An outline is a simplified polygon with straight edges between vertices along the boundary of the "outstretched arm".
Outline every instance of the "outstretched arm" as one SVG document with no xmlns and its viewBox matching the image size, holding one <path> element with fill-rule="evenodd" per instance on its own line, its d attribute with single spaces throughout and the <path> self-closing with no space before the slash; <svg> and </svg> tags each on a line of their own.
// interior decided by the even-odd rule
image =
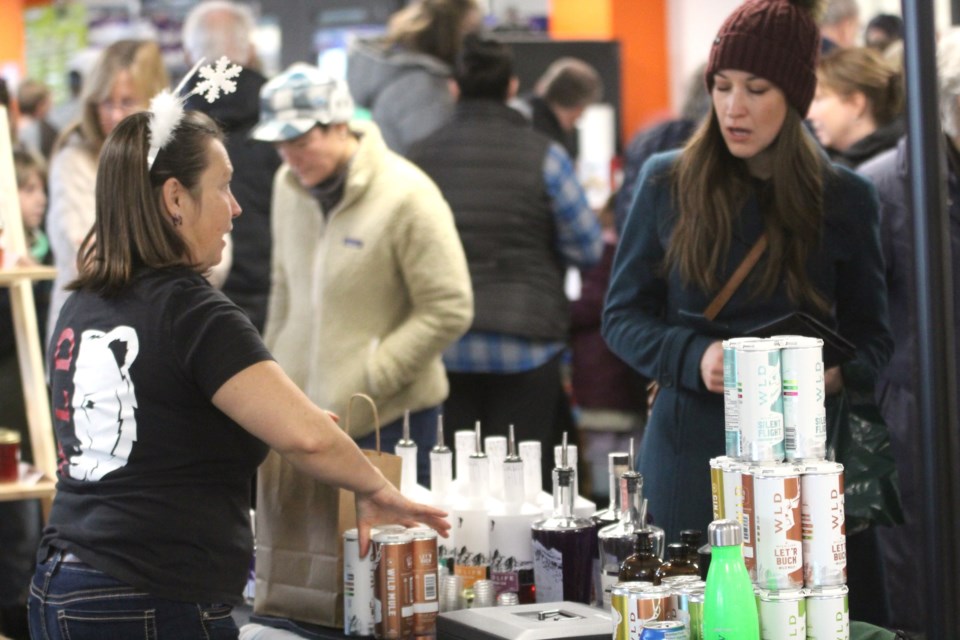
<svg viewBox="0 0 960 640">
<path fill-rule="evenodd" d="M 327 412 L 314 405 L 286 375 L 275 361 L 262 361 L 244 369 L 227 380 L 213 396 L 213 403 L 242 427 L 277 451 L 302 471 L 319 480 L 352 491 L 356 494 L 357 514 L 361 553 L 365 555 L 369 542 L 370 527 L 377 524 L 398 523 L 407 526 L 417 523 L 427 524 L 445 536 L 449 526 L 443 519 L 446 512 L 405 499 L 366 457 L 352 440 L 334 421 Z"/>
</svg>

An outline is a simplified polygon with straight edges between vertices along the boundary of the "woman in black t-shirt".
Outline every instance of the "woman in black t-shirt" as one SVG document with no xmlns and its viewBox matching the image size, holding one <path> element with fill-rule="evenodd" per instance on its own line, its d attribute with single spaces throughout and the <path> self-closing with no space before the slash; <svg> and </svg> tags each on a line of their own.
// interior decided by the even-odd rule
<svg viewBox="0 0 960 640">
<path fill-rule="evenodd" d="M 240 209 L 230 190 L 232 168 L 218 128 L 208 117 L 192 111 L 176 119 L 165 137 L 151 112 L 130 115 L 118 125 L 103 147 L 97 176 L 96 221 L 79 254 L 79 275 L 56 323 L 48 355 L 59 456 L 58 490 L 41 545 L 29 601 L 31 635 L 46 638 L 204 637 L 237 638 L 238 631 L 230 616 L 231 605 L 240 600 L 252 549 L 248 506 L 250 479 L 270 446 L 314 478 L 355 491 L 362 552 L 367 548 L 371 524 L 423 522 L 445 533 L 444 512 L 405 500 L 368 460 L 328 413 L 312 404 L 272 359 L 246 316 L 201 276 L 220 261 L 226 235 Z"/>
</svg>

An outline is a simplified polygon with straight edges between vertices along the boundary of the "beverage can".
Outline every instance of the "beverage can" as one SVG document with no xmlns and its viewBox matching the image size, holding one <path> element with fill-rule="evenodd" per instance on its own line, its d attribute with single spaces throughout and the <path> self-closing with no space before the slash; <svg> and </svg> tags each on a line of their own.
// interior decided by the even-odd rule
<svg viewBox="0 0 960 640">
<path fill-rule="evenodd" d="M 739 459 L 743 456 L 739 417 L 739 404 L 736 350 L 738 346 L 758 339 L 759 338 L 742 337 L 723 340 L 724 402 L 725 445 L 726 456 L 735 459 Z M 715 515 L 714 519 L 724 517 Z"/>
<path fill-rule="evenodd" d="M 723 503 L 725 507 L 725 519 L 732 519 L 742 524 L 744 519 L 743 512 L 744 497 L 743 492 L 743 474 L 748 465 L 735 460 L 728 460 L 722 469 L 724 496 Z"/>
<path fill-rule="evenodd" d="M 843 586 L 820 589 L 807 590 L 806 603 L 807 625 L 807 640 L 850 640 L 850 628 L 848 598 L 848 588 Z"/>
<path fill-rule="evenodd" d="M 736 354 L 739 425 L 741 440 L 742 458 L 754 463 L 783 461 L 785 457 L 784 444 L 782 390 L 780 350 L 776 341 L 768 339 L 750 341 L 737 346 Z"/>
<path fill-rule="evenodd" d="M 611 590 L 611 611 L 614 624 L 614 640 L 637 640 L 646 622 L 661 620 L 664 613 L 664 598 L 669 595 L 668 590 L 645 582 L 623 582 L 614 586 Z"/>
<path fill-rule="evenodd" d="M 703 625 L 703 611 L 704 595 L 703 591 L 686 593 L 686 597 L 681 606 L 687 607 L 681 610 L 685 615 L 688 632 L 691 640 L 703 640 L 704 636 Z M 678 617 L 682 622 L 684 617 Z"/>
<path fill-rule="evenodd" d="M 713 520 L 726 518 L 726 513 L 725 492 L 723 470 L 726 464 L 731 461 L 731 458 L 724 456 L 709 459 L 711 485 L 711 489 L 713 516 Z"/>
<path fill-rule="evenodd" d="M 646 623 L 643 628 L 638 640 L 688 640 L 689 636 L 686 627 L 683 622 L 676 620 L 669 620 L 667 621 L 655 621 Z"/>
<path fill-rule="evenodd" d="M 756 582 L 757 578 L 756 555 L 756 523 L 755 500 L 754 494 L 755 490 L 753 467 L 745 467 L 741 473 L 742 503 L 742 518 L 741 522 L 742 542 L 742 549 L 745 566 L 752 581 Z"/>
<path fill-rule="evenodd" d="M 801 590 L 785 591 L 777 591 L 759 590 L 758 597 L 758 610 L 761 634 L 761 640 L 780 640 L 796 638 L 801 639 L 806 638 L 806 611 L 805 592 Z"/>
<path fill-rule="evenodd" d="M 374 624 L 372 608 L 374 585 L 372 553 L 368 553 L 363 559 L 359 555 L 359 538 L 357 528 L 345 530 L 343 536 L 344 557 L 343 562 L 344 606 L 344 634 L 348 636 L 369 636 L 374 634 Z"/>
<path fill-rule="evenodd" d="M 374 633 L 379 640 L 398 640 L 409 637 L 413 631 L 413 597 L 414 593 L 413 558 L 413 536 L 405 531 L 384 531 L 380 530 L 373 535 L 374 598 L 373 603 Z"/>
<path fill-rule="evenodd" d="M 804 581 L 806 587 L 811 588 L 838 586 L 846 583 L 847 566 L 845 539 L 844 483 L 843 464 L 825 461 L 803 465 L 801 480 L 801 508 Z"/>
<path fill-rule="evenodd" d="M 757 576 L 756 583 L 761 589 L 780 590 L 792 590 L 803 588 L 803 556 L 801 526 L 801 515 L 800 468 L 791 464 L 757 465 L 753 470 L 756 564 Z"/>
<path fill-rule="evenodd" d="M 0 483 L 9 483 L 16 482 L 19 478 L 19 471 L 21 436 L 17 431 L 6 428 L 0 428 Z"/>
<path fill-rule="evenodd" d="M 413 606 L 413 630 L 415 635 L 433 635 L 436 631 L 436 620 L 439 609 L 438 586 L 438 534 L 431 527 L 418 526 L 407 529 L 412 536 L 414 589 Z"/>
<path fill-rule="evenodd" d="M 782 381 L 785 455 L 787 460 L 823 460 L 826 452 L 826 426 L 824 374 L 822 355 L 823 340 L 817 338 L 798 336 L 774 336 L 781 348 L 781 369 Z"/>
</svg>

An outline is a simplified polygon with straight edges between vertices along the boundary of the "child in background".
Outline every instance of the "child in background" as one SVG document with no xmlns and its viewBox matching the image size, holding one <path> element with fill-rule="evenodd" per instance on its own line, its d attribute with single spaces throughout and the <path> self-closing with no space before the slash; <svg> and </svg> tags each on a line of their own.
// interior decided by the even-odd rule
<svg viewBox="0 0 960 640">
<path fill-rule="evenodd" d="M 36 551 L 40 541 L 41 520 L 39 500 L 0 502 L 0 585 L 0 635 L 17 640 L 28 637 L 26 611 L 27 588 L 33 571 Z M 29 153 L 15 150 L 13 159 L 21 213 L 28 252 L 26 256 L 14 257 L 11 252 L 6 264 L 52 264 L 50 250 L 42 226 L 47 203 L 45 176 L 42 165 Z M 13 327 L 8 288 L 0 288 L 0 398 L 0 425 L 18 431 L 21 436 L 21 458 L 27 462 L 33 462 Z M 40 336 L 44 335 L 45 314 L 49 304 L 50 280 L 40 280 L 33 285 Z"/>
<path fill-rule="evenodd" d="M 609 350 L 601 335 L 601 315 L 618 238 L 614 221 L 614 205 L 617 197 L 613 194 L 598 215 L 603 231 L 604 249 L 600 263 L 582 274 L 581 297 L 571 304 L 572 389 L 581 441 L 581 459 L 588 470 L 592 498 L 599 504 L 609 500 L 607 454 L 616 451 L 628 452 L 629 438 L 635 438 L 635 451 L 639 450 L 646 418 L 646 380 Z"/>
</svg>

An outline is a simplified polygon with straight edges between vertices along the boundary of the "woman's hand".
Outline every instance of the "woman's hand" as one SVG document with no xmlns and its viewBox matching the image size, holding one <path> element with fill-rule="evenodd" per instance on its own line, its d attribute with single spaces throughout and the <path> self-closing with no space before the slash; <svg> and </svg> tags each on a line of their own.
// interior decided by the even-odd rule
<svg viewBox="0 0 960 640">
<path fill-rule="evenodd" d="M 715 341 L 705 351 L 701 359 L 700 368 L 702 379 L 707 390 L 716 393 L 722 393 L 724 389 L 723 385 L 724 381 L 723 362 L 723 349 L 721 341 Z"/>
<path fill-rule="evenodd" d="M 824 379 L 825 391 L 826 395 L 834 395 L 839 393 L 844 387 L 844 384 L 841 367 L 835 366 L 825 370 Z"/>
<path fill-rule="evenodd" d="M 361 558 L 365 557 L 369 548 L 371 527 L 383 524 L 399 524 L 408 527 L 424 524 L 434 529 L 442 536 L 447 538 L 450 525 L 445 519 L 447 513 L 439 509 L 411 501 L 400 494 L 398 490 L 387 481 L 378 490 L 367 494 L 356 494 L 356 510 Z"/>
</svg>

